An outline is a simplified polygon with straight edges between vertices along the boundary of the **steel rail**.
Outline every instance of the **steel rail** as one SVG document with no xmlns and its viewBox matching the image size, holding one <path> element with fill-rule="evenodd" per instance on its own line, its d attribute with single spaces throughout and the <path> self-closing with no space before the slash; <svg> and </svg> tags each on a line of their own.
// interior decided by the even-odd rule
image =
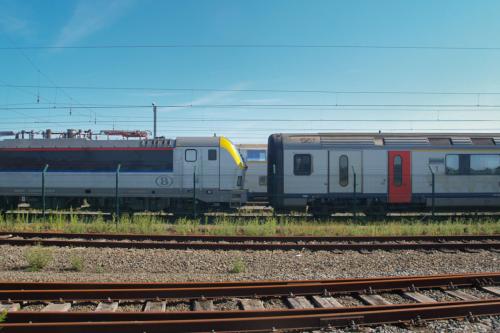
<svg viewBox="0 0 500 333">
<path fill-rule="evenodd" d="M 97 333 L 106 332 L 119 332 L 126 333 L 147 332 L 151 333 L 160 332 L 208 332 L 212 331 L 223 332 L 267 332 L 273 329 L 314 329 L 328 327 L 343 327 L 355 324 L 382 324 L 408 322 L 417 320 L 427 320 L 446 319 L 485 315 L 496 315 L 500 313 L 500 301 L 498 302 L 475 302 L 468 304 L 461 304 L 445 306 L 430 306 L 383 310 L 371 310 L 357 312 L 329 313 L 306 315 L 271 316 L 247 318 L 243 317 L 211 319 L 165 320 L 141 321 L 89 322 L 45 323 L 26 323 L 0 324 L 0 328 L 4 332 L 10 333 L 61 332 L 70 333 L 93 332 Z"/>
<path fill-rule="evenodd" d="M 251 241 L 258 242 L 371 242 L 378 241 L 382 242 L 409 241 L 423 241 L 432 242 L 455 241 L 480 241 L 493 240 L 500 241 L 500 234 L 488 235 L 483 234 L 477 235 L 444 235 L 428 236 L 424 235 L 418 236 L 271 236 L 209 235 L 200 234 L 184 235 L 132 234 L 98 233 L 72 233 L 50 232 L 33 232 L 1 231 L 0 236 L 7 236 L 29 238 L 57 238 L 80 239 L 93 239 L 120 240 L 142 241 L 146 240 L 155 241 L 197 241 L 218 242 L 222 241 L 229 242 L 247 242 Z"/>
<path fill-rule="evenodd" d="M 481 274 L 483 273 L 448 276 L 441 276 L 435 277 L 429 276 L 410 279 L 403 278 L 399 279 L 351 281 L 347 282 L 315 283 L 304 283 L 281 285 L 235 286 L 200 288 L 156 288 L 134 289 L 100 289 L 56 290 L 0 290 L 0 301 L 11 301 L 15 302 L 26 301 L 55 301 L 68 300 L 77 301 L 136 300 L 178 299 L 183 298 L 195 299 L 204 298 L 239 297 L 283 297 L 291 294 L 299 296 L 316 295 L 335 293 L 395 290 L 411 290 L 417 288 L 444 288 L 448 286 L 461 287 L 482 284 L 500 284 L 500 272 Z"/>
<path fill-rule="evenodd" d="M 184 250 L 189 249 L 228 250 L 304 250 L 302 249 L 332 251 L 361 250 L 430 250 L 437 249 L 460 250 L 500 250 L 500 235 L 458 236 L 436 236 L 370 237 L 281 237 L 212 236 L 202 235 L 174 235 L 170 236 L 152 235 L 132 235 L 47 233 L 16 233 L 2 232 L 0 239 L 0 245 L 29 246 L 33 245 L 83 247 L 112 248 L 170 249 Z"/>
<path fill-rule="evenodd" d="M 432 303 L 393 304 L 389 305 L 367 305 L 351 307 L 325 308 L 299 309 L 285 309 L 251 310 L 205 311 L 137 312 L 51 312 L 29 311 L 20 311 L 10 312 L 6 319 L 6 323 L 24 323 L 28 322 L 37 323 L 57 322 L 116 321 L 139 321 L 162 320 L 185 320 L 230 318 L 234 317 L 243 318 L 281 316 L 323 314 L 333 314 L 397 309 L 430 307 L 475 304 L 487 304 L 500 302 L 500 299 L 486 299 L 488 300 L 470 301 L 460 301 Z"/>
<path fill-rule="evenodd" d="M 338 244 L 333 243 L 329 244 L 298 244 L 276 243 L 272 244 L 266 243 L 234 243 L 212 242 L 194 242 L 172 243 L 139 242 L 121 241 L 94 241 L 86 240 L 82 241 L 76 240 L 57 240 L 35 239 L 0 239 L 0 245 L 25 246 L 33 246 L 38 245 L 45 246 L 68 247 L 120 248 L 156 249 L 175 250 L 255 250 L 265 250 L 269 251 L 276 250 L 303 250 L 305 249 L 313 251 L 354 251 L 365 250 L 369 251 L 382 250 L 432 250 L 441 249 L 457 251 L 462 250 L 485 250 L 487 251 L 500 249 L 500 242 L 478 243 L 433 242 L 431 243 L 372 243 L 368 244 L 364 243 Z"/>
<path fill-rule="evenodd" d="M 320 283 L 340 283 L 358 281 L 397 280 L 401 280 L 405 279 L 410 280 L 420 278 L 423 276 L 412 275 L 407 276 L 390 276 L 367 278 L 353 278 L 326 280 L 256 280 L 220 282 L 173 282 L 169 283 L 155 282 L 148 282 L 144 283 L 138 282 L 26 282 L 0 281 L 0 290 L 12 290 L 16 289 L 29 290 L 65 289 L 67 290 L 90 289 L 126 289 L 169 288 L 188 288 L 244 286 L 281 285 Z M 432 275 L 432 277 L 446 277 L 463 276 L 464 274 L 450 274 Z M 497 274 L 495 273 L 478 273 L 482 278 L 489 274 Z"/>
</svg>

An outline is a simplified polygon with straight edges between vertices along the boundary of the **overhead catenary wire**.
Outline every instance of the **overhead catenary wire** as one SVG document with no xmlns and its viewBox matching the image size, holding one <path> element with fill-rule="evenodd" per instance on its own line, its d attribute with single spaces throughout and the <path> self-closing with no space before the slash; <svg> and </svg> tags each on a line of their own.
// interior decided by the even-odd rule
<svg viewBox="0 0 500 333">
<path fill-rule="evenodd" d="M 294 93 L 317 94 L 365 94 L 370 95 L 374 94 L 389 95 L 393 94 L 396 95 L 471 95 L 475 96 L 480 95 L 500 95 L 500 92 L 476 91 L 431 91 L 417 90 L 413 91 L 397 90 L 351 90 L 307 89 L 233 89 L 190 87 L 141 87 L 133 86 L 129 87 L 121 86 L 99 86 L 77 85 L 48 86 L 28 84 L 0 84 L 0 86 L 10 87 L 27 88 L 54 89 L 54 88 L 80 90 L 126 90 L 165 91 L 198 92 L 239 92 L 262 93 Z"/>
<path fill-rule="evenodd" d="M 460 122 L 500 122 L 500 119 L 464 119 L 466 120 L 458 119 L 443 120 L 431 119 L 295 119 L 294 122 L 361 122 L 359 123 L 368 122 L 380 122 L 384 123 L 397 122 L 412 122 L 425 123 L 432 122 L 430 123 Z M 195 121 L 202 122 L 274 122 L 287 122 L 291 120 L 284 119 L 223 119 L 191 120 L 181 120 L 171 119 L 163 121 L 166 123 L 173 122 L 191 122 Z M 1 122 L 4 124 L 26 124 L 30 123 L 37 124 L 81 124 L 92 123 L 92 121 L 16 121 L 11 122 Z M 138 120 L 100 120 L 100 124 L 119 123 L 150 123 L 150 121 Z"/>
<path fill-rule="evenodd" d="M 10 111 L 21 116 L 33 119 L 38 120 L 39 118 L 33 116 L 19 111 L 20 110 L 9 110 L 11 109 L 7 110 Z M 25 89 L 20 87 L 11 87 L 25 94 L 33 96 L 35 95 Z M 7 109 L 8 108 L 11 106 L 7 105 Z M 0 83 L 4 81 L 0 80 Z M 17 104 L 16 106 L 18 106 Z M 39 100 L 39 97 L 38 98 Z"/>
<path fill-rule="evenodd" d="M 256 109 L 289 110 L 297 110 L 320 111 L 388 111 L 380 108 L 388 106 L 377 106 L 355 107 L 345 104 L 337 104 L 330 106 L 321 107 L 321 105 L 313 109 L 314 105 L 305 106 L 303 107 L 295 105 L 286 106 L 264 105 L 259 105 L 255 104 L 250 106 L 252 110 Z M 68 108 L 72 107 L 72 105 L 61 103 L 56 103 L 51 102 L 47 103 L 22 103 L 0 104 L 0 108 L 5 107 L 9 107 L 25 105 L 40 106 L 39 109 L 47 109 L 57 107 L 56 109 L 62 111 Z M 471 110 L 470 106 L 466 109 L 456 109 L 454 106 L 452 110 L 442 109 L 415 109 L 415 107 L 422 107 L 425 105 L 416 105 L 414 104 L 407 108 L 398 108 L 396 109 L 392 107 L 389 111 L 407 111 L 430 112 L 444 112 L 448 111 L 453 112 L 470 112 Z M 202 105 L 193 105 L 189 104 L 182 106 L 182 108 L 189 108 L 193 107 L 202 108 L 209 108 L 211 107 L 240 109 L 245 110 L 245 106 L 223 105 L 210 105 L 206 104 Z M 112 106 L 118 109 L 121 107 L 125 108 L 128 105 L 118 105 L 108 104 L 104 105 L 96 104 L 87 104 L 86 107 Z M 150 108 L 150 106 L 140 105 L 130 105 L 134 108 Z M 483 112 L 490 111 L 486 109 L 480 110 L 474 109 L 475 112 Z M 162 106 L 165 107 L 174 107 L 181 108 L 180 106 Z M 137 115 L 134 117 L 141 117 L 141 115 Z M 478 106 L 475 104 L 474 108 Z M 447 108 L 450 105 L 446 105 Z"/>
<path fill-rule="evenodd" d="M 59 89 L 63 93 L 69 101 L 78 105 L 83 105 L 75 99 L 68 93 L 62 88 L 57 87 L 57 85 L 46 73 L 41 70 L 39 66 L 37 66 L 33 60 L 24 52 L 24 49 L 18 47 L 15 43 L 9 36 L 5 35 L 5 36 L 10 42 L 13 46 L 13 49 L 17 50 L 30 65 L 36 71 L 38 75 L 38 80 L 40 79 L 40 75 L 44 77 L 56 90 L 56 94 Z M 38 104 L 40 99 L 39 90 L 36 96 Z M 87 109 L 91 112 L 93 110 Z M 70 111 L 71 113 L 71 108 Z"/>
<path fill-rule="evenodd" d="M 480 108 L 500 108 L 500 104 L 176 104 L 170 105 L 157 105 L 158 108 L 231 108 L 244 107 L 248 108 L 259 107 L 270 108 L 277 107 L 286 108 L 303 107 L 301 108 L 318 107 L 377 107 L 381 108 L 384 107 L 391 108 L 396 107 L 417 108 L 421 108 L 425 107 L 430 108 L 455 108 L 459 107 Z M 152 107 L 149 105 L 141 105 L 126 104 L 122 105 L 89 105 L 67 106 L 39 107 L 13 107 L 8 109 L 15 110 L 37 110 L 60 109 L 67 109 L 71 107 L 75 109 L 127 109 L 150 108 Z"/>
<path fill-rule="evenodd" d="M 27 50 L 60 49 L 85 49 L 89 50 L 94 49 L 181 49 L 189 48 L 210 49 L 235 49 L 239 48 L 244 49 L 358 49 L 393 50 L 428 50 L 441 51 L 445 50 L 450 51 L 500 51 L 500 47 L 496 46 L 485 46 L 441 45 L 415 45 L 377 44 L 353 44 L 321 43 L 302 44 L 298 43 L 280 43 L 250 44 L 232 44 L 210 43 L 201 44 L 191 43 L 129 43 L 125 44 L 107 43 L 102 44 L 74 45 L 32 45 L 5 47 L 0 47 L 0 50 L 8 51 L 9 50 Z"/>
</svg>

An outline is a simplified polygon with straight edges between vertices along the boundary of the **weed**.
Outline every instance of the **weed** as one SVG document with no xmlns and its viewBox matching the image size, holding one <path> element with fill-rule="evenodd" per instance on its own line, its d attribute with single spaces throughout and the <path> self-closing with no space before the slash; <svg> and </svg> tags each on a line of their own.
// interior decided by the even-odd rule
<svg viewBox="0 0 500 333">
<path fill-rule="evenodd" d="M 246 266 L 244 261 L 240 258 L 237 258 L 233 263 L 231 268 L 229 272 L 237 274 L 238 273 L 244 273 L 246 270 Z"/>
<path fill-rule="evenodd" d="M 177 220 L 174 226 L 174 231 L 178 234 L 184 235 L 196 233 L 198 229 L 199 224 L 192 220 L 191 220 L 184 218 L 179 218 L 181 219 Z"/>
<path fill-rule="evenodd" d="M 52 261 L 53 257 L 52 252 L 50 249 L 38 245 L 28 249 L 24 253 L 24 257 L 28 264 L 28 270 L 34 272 L 39 271 L 43 269 Z"/>
<path fill-rule="evenodd" d="M 100 274 L 104 273 L 104 267 L 100 266 L 97 266 L 95 269 L 95 273 Z"/>
<path fill-rule="evenodd" d="M 1 312 L 0 313 L 0 323 L 5 321 L 5 320 L 7 316 L 7 311 L 5 310 Z"/>
<path fill-rule="evenodd" d="M 263 219 L 241 220 L 237 218 L 221 217 L 210 223 L 206 221 L 200 223 L 199 219 L 180 218 L 172 224 L 165 223 L 161 218 L 154 215 L 129 216 L 124 214 L 120 219 L 113 222 L 107 221 L 101 216 L 82 218 L 75 214 L 67 216 L 61 214 L 48 216 L 44 218 L 30 218 L 25 212 L 11 216 L 0 216 L 0 231 L 10 232 L 23 231 L 47 231 L 77 233 L 124 233 L 165 234 L 170 233 L 183 234 L 238 235 L 261 236 L 286 235 L 291 236 L 382 236 L 389 235 L 398 236 L 427 235 L 500 234 L 500 219 L 493 217 L 486 217 L 473 219 L 464 217 L 440 221 L 431 220 L 421 221 L 417 218 L 403 218 L 396 220 L 343 220 L 319 221 L 282 217 L 270 217 Z"/>
<path fill-rule="evenodd" d="M 70 259 L 71 270 L 79 272 L 83 271 L 85 264 L 84 265 L 84 260 L 82 257 L 74 255 Z"/>
</svg>

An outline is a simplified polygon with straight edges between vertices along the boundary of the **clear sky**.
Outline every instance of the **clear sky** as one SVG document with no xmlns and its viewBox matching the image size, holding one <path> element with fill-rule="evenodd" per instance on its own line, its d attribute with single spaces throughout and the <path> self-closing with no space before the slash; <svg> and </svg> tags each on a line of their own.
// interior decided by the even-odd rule
<svg viewBox="0 0 500 333">
<path fill-rule="evenodd" d="M 265 142 L 269 134 L 276 132 L 390 131 L 498 131 L 500 117 L 500 1 L 432 0 L 407 1 L 263 0 L 164 0 L 58 0 L 0 0 L 0 130 L 80 128 L 98 130 L 114 128 L 152 130 L 152 101 L 163 107 L 159 108 L 159 134 L 169 137 L 192 135 L 225 135 L 237 142 Z M 285 46 L 429 46 L 433 48 L 295 47 L 222 47 L 128 48 L 66 48 L 76 46 L 129 45 L 161 45 Z M 347 92 L 457 92 L 466 94 L 346 93 Z M 12 49 L 33 46 L 63 47 L 52 49 Z M 83 108 L 109 105 L 122 106 L 115 108 Z M 135 88 L 126 90 L 106 89 L 80 89 L 84 88 Z M 484 49 L 446 49 L 447 47 L 478 48 Z"/>
</svg>

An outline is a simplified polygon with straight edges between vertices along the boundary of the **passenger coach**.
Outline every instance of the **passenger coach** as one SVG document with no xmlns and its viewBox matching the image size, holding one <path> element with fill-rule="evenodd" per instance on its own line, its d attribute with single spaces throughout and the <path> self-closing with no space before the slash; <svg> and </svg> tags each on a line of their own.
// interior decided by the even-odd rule
<svg viewBox="0 0 500 333">
<path fill-rule="evenodd" d="M 355 208 L 370 214 L 382 214 L 389 211 L 424 210 L 432 208 L 444 210 L 498 210 L 500 206 L 500 134 L 377 134 L 346 133 L 342 134 L 272 134 L 268 141 L 268 192 L 272 206 L 279 210 L 303 210 L 307 208 L 318 215 L 349 211 Z"/>
</svg>

